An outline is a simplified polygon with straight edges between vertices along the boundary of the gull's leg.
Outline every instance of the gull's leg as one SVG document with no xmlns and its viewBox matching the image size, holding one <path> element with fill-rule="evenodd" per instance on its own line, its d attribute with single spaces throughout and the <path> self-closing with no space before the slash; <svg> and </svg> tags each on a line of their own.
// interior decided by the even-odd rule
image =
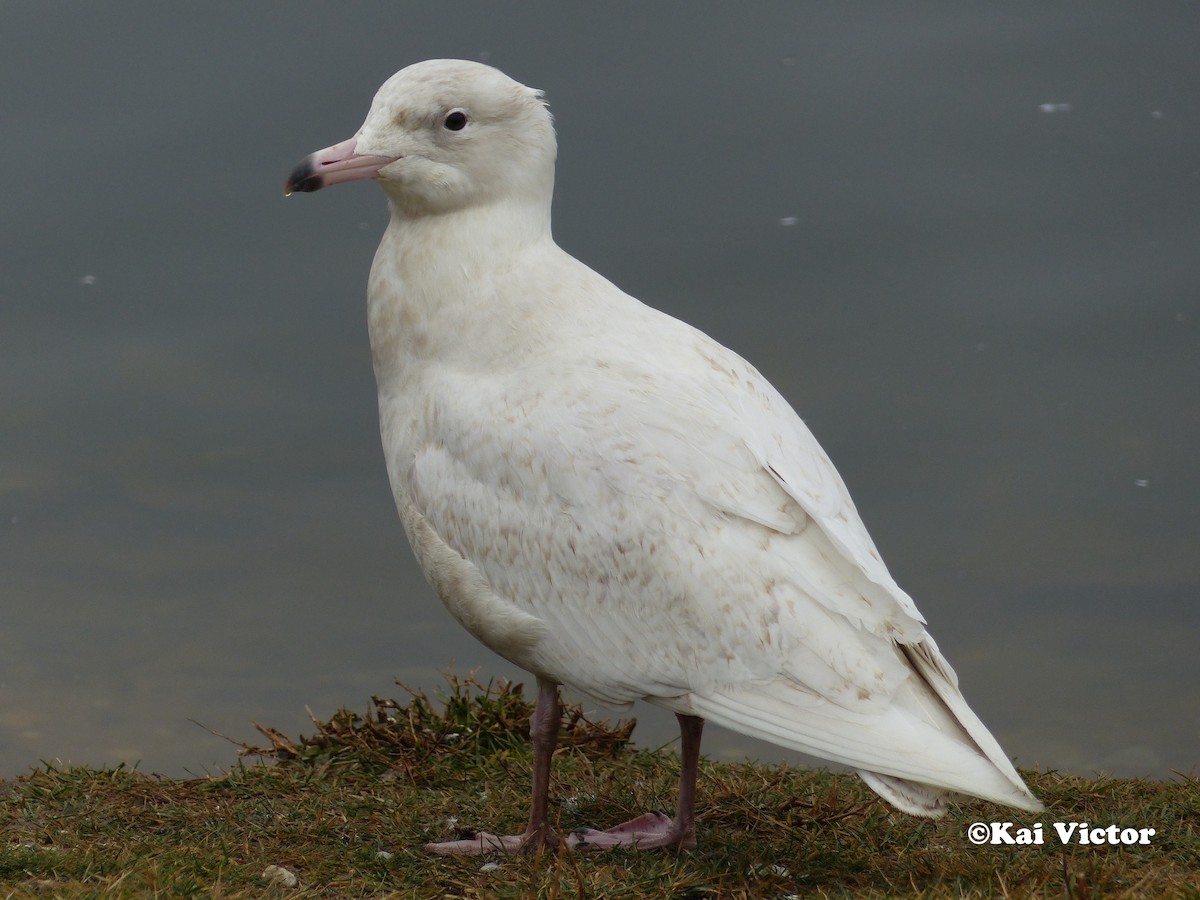
<svg viewBox="0 0 1200 900">
<path fill-rule="evenodd" d="M 701 717 L 677 715 L 681 733 L 681 768 L 676 820 L 680 847 L 694 847 L 696 843 L 695 828 L 695 809 L 696 789 L 702 732 L 704 721 Z"/>
<path fill-rule="evenodd" d="M 557 684 L 538 678 L 538 698 L 529 724 L 534 758 L 530 817 L 526 832 L 524 846 L 530 849 L 557 845 L 558 839 L 550 827 L 548 820 L 548 799 L 552 757 L 555 751 L 561 719 L 561 710 Z"/>
<path fill-rule="evenodd" d="M 530 734 L 533 747 L 533 772 L 530 819 L 525 834 L 501 836 L 486 832 L 477 832 L 471 838 L 439 843 L 426 844 L 424 850 L 445 855 L 475 855 L 494 852 L 530 852 L 557 845 L 558 839 L 548 823 L 548 803 L 551 762 L 556 747 L 561 715 L 557 684 L 538 678 L 538 696 L 534 712 L 530 721 Z"/>
<path fill-rule="evenodd" d="M 665 847 L 676 848 L 690 848 L 695 846 L 695 793 L 702 731 L 704 721 L 699 717 L 677 714 L 681 736 L 681 767 L 677 811 L 674 819 L 658 813 L 648 813 L 604 831 L 589 829 L 577 829 L 566 838 L 567 846 L 580 849 L 608 849 L 618 847 L 645 849 Z"/>
</svg>

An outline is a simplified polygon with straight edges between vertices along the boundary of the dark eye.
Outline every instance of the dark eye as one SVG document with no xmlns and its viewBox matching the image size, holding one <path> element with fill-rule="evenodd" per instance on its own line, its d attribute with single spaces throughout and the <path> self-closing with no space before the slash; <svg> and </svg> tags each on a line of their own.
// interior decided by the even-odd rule
<svg viewBox="0 0 1200 900">
<path fill-rule="evenodd" d="M 468 124 L 468 118 L 466 114 L 458 109 L 449 113 L 444 120 L 444 126 L 447 130 L 456 131 L 462 130 Z"/>
</svg>

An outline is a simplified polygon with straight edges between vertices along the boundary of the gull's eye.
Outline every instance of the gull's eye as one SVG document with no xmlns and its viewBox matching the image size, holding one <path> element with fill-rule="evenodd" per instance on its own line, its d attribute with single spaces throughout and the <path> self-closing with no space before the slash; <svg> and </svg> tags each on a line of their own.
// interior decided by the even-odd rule
<svg viewBox="0 0 1200 900">
<path fill-rule="evenodd" d="M 460 110 L 454 110 L 447 115 L 443 123 L 445 128 L 452 131 L 460 131 L 468 124 L 468 118 L 466 113 Z"/>
</svg>

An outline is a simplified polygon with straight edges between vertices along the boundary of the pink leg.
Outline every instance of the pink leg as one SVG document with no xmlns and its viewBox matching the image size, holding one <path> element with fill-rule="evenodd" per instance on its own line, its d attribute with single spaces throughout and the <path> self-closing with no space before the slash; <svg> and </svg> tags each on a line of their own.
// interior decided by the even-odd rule
<svg viewBox="0 0 1200 900">
<path fill-rule="evenodd" d="M 556 748 L 561 719 L 561 710 L 557 684 L 538 678 L 539 695 L 530 723 L 530 733 L 533 746 L 534 761 L 530 818 L 527 827 L 524 846 L 556 846 L 559 840 L 548 824 L 548 800 L 552 758 Z"/>
<path fill-rule="evenodd" d="M 530 723 L 530 733 L 534 754 L 531 809 L 529 822 L 525 834 L 501 836 L 486 832 L 476 832 L 472 838 L 446 842 L 425 844 L 426 851 L 444 855 L 475 855 L 493 852 L 526 852 L 557 846 L 559 840 L 548 823 L 548 799 L 551 762 L 556 747 L 561 715 L 557 684 L 538 678 L 538 698 Z"/>
<path fill-rule="evenodd" d="M 605 831 L 579 829 L 571 833 L 565 841 L 569 847 L 581 849 L 609 849 L 617 847 L 648 849 L 664 847 L 677 848 L 690 848 L 695 846 L 695 793 L 702 731 L 704 720 L 698 717 L 677 714 L 681 735 L 681 766 L 677 813 L 674 819 L 657 813 L 647 813 Z"/>
</svg>

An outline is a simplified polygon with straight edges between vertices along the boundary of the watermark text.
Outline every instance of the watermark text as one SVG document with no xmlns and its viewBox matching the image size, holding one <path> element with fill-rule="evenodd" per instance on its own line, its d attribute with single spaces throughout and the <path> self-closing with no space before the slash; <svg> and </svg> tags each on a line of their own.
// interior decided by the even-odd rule
<svg viewBox="0 0 1200 900">
<path fill-rule="evenodd" d="M 1054 822 L 1048 833 L 1041 822 L 1026 826 L 1005 822 L 976 822 L 967 827 L 967 836 L 971 843 L 978 845 L 1044 845 L 1048 838 L 1064 845 L 1149 845 L 1156 832 L 1154 828 L 1144 827 L 1138 828 L 1115 825 L 1096 826 L 1086 822 Z"/>
</svg>

